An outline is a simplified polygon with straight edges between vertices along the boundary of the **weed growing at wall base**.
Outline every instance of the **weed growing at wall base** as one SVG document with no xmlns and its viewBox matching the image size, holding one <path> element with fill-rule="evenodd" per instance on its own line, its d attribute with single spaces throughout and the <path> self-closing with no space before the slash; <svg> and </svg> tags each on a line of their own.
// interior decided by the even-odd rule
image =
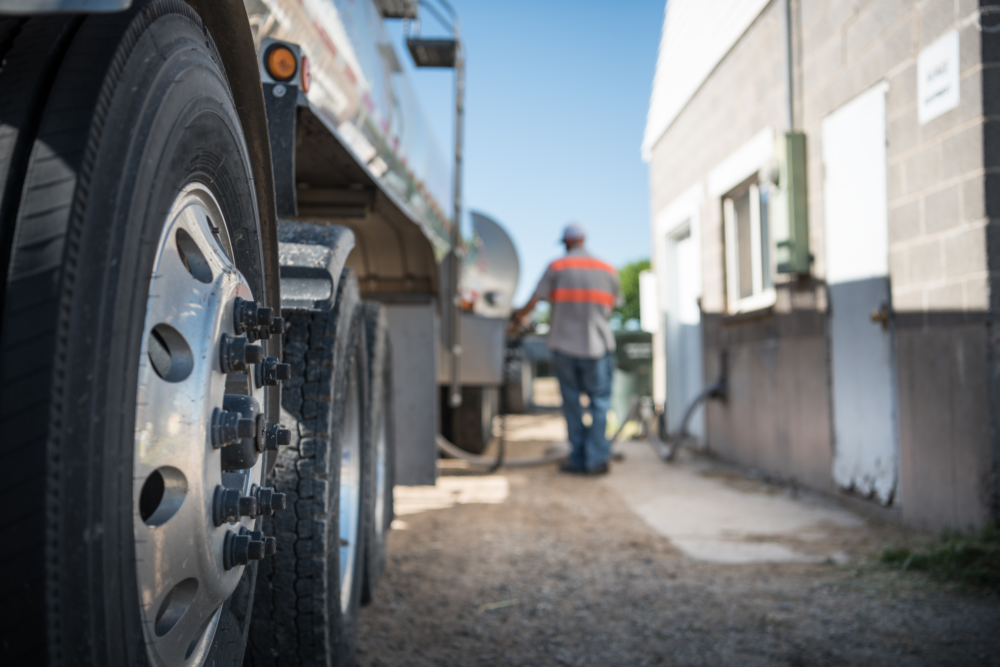
<svg viewBox="0 0 1000 667">
<path fill-rule="evenodd" d="M 985 592 L 1000 592 L 1000 531 L 994 525 L 978 531 L 944 533 L 939 540 L 919 548 L 895 547 L 884 549 L 877 558 L 880 563 L 893 569 L 922 572 L 936 579 L 957 582 L 973 590 Z"/>
</svg>

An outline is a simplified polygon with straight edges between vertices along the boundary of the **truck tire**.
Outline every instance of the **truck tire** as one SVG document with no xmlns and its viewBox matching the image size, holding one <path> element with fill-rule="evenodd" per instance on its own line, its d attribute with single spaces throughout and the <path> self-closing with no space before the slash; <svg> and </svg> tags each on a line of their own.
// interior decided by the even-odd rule
<svg viewBox="0 0 1000 667">
<path fill-rule="evenodd" d="M 372 484 L 368 488 L 366 523 L 367 533 L 365 567 L 362 592 L 362 605 L 372 602 L 386 562 L 386 543 L 387 535 L 394 517 L 393 500 L 393 489 L 395 481 L 395 434 L 393 421 L 391 351 L 386 312 L 383 305 L 367 301 L 363 305 L 368 347 L 369 377 L 369 416 L 373 470 Z"/>
<path fill-rule="evenodd" d="M 0 492 L 7 509 L 0 524 L 15 540 L 5 549 L 0 618 L 0 663 L 7 665 L 239 665 L 243 659 L 255 567 L 241 564 L 226 569 L 223 563 L 230 525 L 214 526 L 212 493 L 222 476 L 221 453 L 212 446 L 210 417 L 224 395 L 227 377 L 212 362 L 221 331 L 232 326 L 231 295 L 263 298 L 266 277 L 249 154 L 219 54 L 195 11 L 179 0 L 137 1 L 127 12 L 73 18 L 68 30 L 37 44 L 35 55 L 46 61 L 29 101 L 39 112 L 37 125 L 26 124 L 13 144 L 26 150 L 23 166 L 7 174 L 21 185 L 4 191 L 6 257 L 0 353 L 0 460 L 10 479 Z M 254 465 L 231 473 L 247 484 L 263 469 L 259 456 Z M 9 55 L 21 44 L 44 19 L 26 20 Z"/>
<path fill-rule="evenodd" d="M 46 99 L 67 47 L 80 22 L 80 18 L 63 15 L 53 15 L 33 18 L 0 18 L 0 61 L 4 62 L 0 74 L 0 255 L 6 267 L 25 172 Z M 0 287 L 6 281 L 6 271 L 0 273 Z M 4 290 L 0 288 L 0 313 L 2 309 Z"/>
<path fill-rule="evenodd" d="M 508 347 L 506 352 L 508 356 L 504 371 L 503 400 L 501 408 L 505 414 L 524 414 L 530 409 L 532 402 L 533 374 L 530 361 L 526 359 L 522 348 L 512 348 Z"/>
<path fill-rule="evenodd" d="M 498 414 L 499 400 L 499 388 L 484 386 L 462 386 L 462 404 L 457 408 L 451 408 L 445 402 L 447 395 L 447 388 L 442 388 L 443 424 L 443 435 L 458 447 L 472 454 L 481 454 L 487 447 L 493 438 L 493 417 Z"/>
<path fill-rule="evenodd" d="M 275 558 L 263 562 L 258 576 L 254 622 L 246 664 L 254 666 L 349 666 L 354 663 L 365 551 L 363 515 L 365 465 L 362 456 L 367 443 L 368 359 L 365 327 L 356 276 L 346 268 L 340 279 L 334 309 L 326 314 L 285 311 L 287 323 L 283 351 L 293 373 L 282 394 L 283 422 L 293 431 L 292 446 L 280 450 L 273 473 L 275 490 L 285 493 L 295 513 L 278 514 L 264 522 L 265 533 L 272 521 L 278 545 Z"/>
</svg>

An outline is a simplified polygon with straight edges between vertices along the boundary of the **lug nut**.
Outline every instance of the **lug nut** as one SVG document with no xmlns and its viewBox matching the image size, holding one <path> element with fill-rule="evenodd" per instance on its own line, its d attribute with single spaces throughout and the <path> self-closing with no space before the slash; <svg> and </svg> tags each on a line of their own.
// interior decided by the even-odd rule
<svg viewBox="0 0 1000 667">
<path fill-rule="evenodd" d="M 263 307 L 258 307 L 257 314 L 257 323 L 258 327 L 262 328 L 271 326 L 273 322 L 273 312 L 271 308 Z"/>
<path fill-rule="evenodd" d="M 268 554 L 267 549 L 267 545 L 261 531 L 248 531 L 245 527 L 241 527 L 238 536 L 247 536 L 250 540 L 247 551 L 248 560 L 261 560 Z"/>
<path fill-rule="evenodd" d="M 289 364 L 279 363 L 278 359 L 274 357 L 267 357 L 256 368 L 255 374 L 258 387 L 267 386 L 277 386 L 279 381 L 291 379 L 291 369 Z"/>
<path fill-rule="evenodd" d="M 240 439 L 247 438 L 254 438 L 256 434 L 256 424 L 254 419 L 240 418 L 238 421 L 238 431 Z"/>
<path fill-rule="evenodd" d="M 269 330 L 271 335 L 280 335 L 284 333 L 285 329 L 285 322 L 284 318 L 280 317 L 275 317 L 272 322 L 269 326 Z"/>
<path fill-rule="evenodd" d="M 250 540 L 248 547 L 247 555 L 248 560 L 259 561 L 265 557 L 265 546 L 264 541 Z"/>
<path fill-rule="evenodd" d="M 258 320 L 259 305 L 253 301 L 248 301 L 236 296 L 234 303 L 233 315 L 234 317 L 234 328 L 237 334 L 253 331 L 257 329 L 259 325 Z"/>
<path fill-rule="evenodd" d="M 264 545 L 264 551 L 265 555 L 274 555 L 276 551 L 276 537 L 266 537 L 263 539 Z"/>
<path fill-rule="evenodd" d="M 257 503 L 257 499 L 251 496 L 239 497 L 239 512 L 240 516 L 244 516 L 252 518 L 256 517 L 258 507 Z"/>
<path fill-rule="evenodd" d="M 242 418 L 239 413 L 227 411 L 219 408 L 214 408 L 211 427 L 211 439 L 213 448 L 217 449 L 232 444 L 237 443 L 243 438 L 253 438 L 256 433 L 256 424 L 254 420 Z"/>
<path fill-rule="evenodd" d="M 250 344 L 248 337 L 232 337 L 223 333 L 220 344 L 220 363 L 223 373 L 247 372 L 248 365 L 259 364 L 263 357 L 263 350 L 260 346 Z"/>
<path fill-rule="evenodd" d="M 226 523 L 235 523 L 243 516 L 255 518 L 258 512 L 258 502 L 255 496 L 243 496 L 238 489 L 228 489 L 220 485 L 214 491 L 213 504 L 213 520 L 216 527 L 220 526 Z"/>
<path fill-rule="evenodd" d="M 263 516 L 272 514 L 285 508 L 286 499 L 285 494 L 275 492 L 272 487 L 259 487 L 255 484 L 251 488 L 251 494 L 257 498 L 258 513 Z"/>
<path fill-rule="evenodd" d="M 221 485 L 216 487 L 213 500 L 213 520 L 216 527 L 220 526 L 225 523 L 232 523 L 238 521 L 240 514 L 240 505 L 241 495 L 238 489 L 227 489 Z"/>
<path fill-rule="evenodd" d="M 286 494 L 282 493 L 275 492 L 272 496 L 271 505 L 272 509 L 272 513 L 278 511 L 284 510 L 286 506 Z"/>
<path fill-rule="evenodd" d="M 249 535 L 239 535 L 231 531 L 227 531 L 225 538 L 223 550 L 223 564 L 226 571 L 240 565 L 247 565 L 250 559 L 251 539 Z"/>
<path fill-rule="evenodd" d="M 291 430 L 283 428 L 279 423 L 268 423 L 265 428 L 265 450 L 276 451 L 279 447 L 290 445 L 292 436 Z"/>
<path fill-rule="evenodd" d="M 267 553 L 267 547 L 263 535 L 261 531 L 249 531 L 244 527 L 240 527 L 239 536 L 246 536 L 250 538 L 250 542 L 248 548 L 248 560 L 262 560 Z"/>
</svg>

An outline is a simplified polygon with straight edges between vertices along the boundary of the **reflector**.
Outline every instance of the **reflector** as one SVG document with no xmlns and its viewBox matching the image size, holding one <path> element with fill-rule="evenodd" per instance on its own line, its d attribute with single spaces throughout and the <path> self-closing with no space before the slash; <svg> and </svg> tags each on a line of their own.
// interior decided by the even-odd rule
<svg viewBox="0 0 1000 667">
<path fill-rule="evenodd" d="M 292 79 L 296 73 L 297 67 L 296 56 L 288 47 L 281 45 L 274 45 L 267 51 L 266 58 L 266 66 L 269 74 L 277 81 L 288 81 Z"/>
<path fill-rule="evenodd" d="M 311 85 L 311 70 L 309 61 L 307 56 L 303 56 L 302 59 L 301 88 L 303 93 L 308 93 Z"/>
</svg>

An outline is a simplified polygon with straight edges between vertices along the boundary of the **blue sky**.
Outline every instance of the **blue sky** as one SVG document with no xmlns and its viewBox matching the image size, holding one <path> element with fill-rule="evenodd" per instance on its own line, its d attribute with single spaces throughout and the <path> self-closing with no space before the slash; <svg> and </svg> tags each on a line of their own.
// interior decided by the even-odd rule
<svg viewBox="0 0 1000 667">
<path fill-rule="evenodd" d="M 589 229 L 588 244 L 592 253 L 617 266 L 650 256 L 648 171 L 639 154 L 665 6 L 664 0 L 629 0 L 617 3 L 512 0 L 498 4 L 472 0 L 451 0 L 461 19 L 467 54 L 464 191 L 464 207 L 493 216 L 510 231 L 522 262 L 517 304 L 526 301 L 548 262 L 563 252 L 557 242 L 564 223 L 579 220 Z M 450 162 L 453 143 L 453 80 L 450 70 L 415 70 L 402 42 L 400 21 L 389 21 L 388 26 L 409 77 L 428 116 L 444 157 Z M 444 34 L 431 18 L 424 16 L 424 36 Z"/>
</svg>

